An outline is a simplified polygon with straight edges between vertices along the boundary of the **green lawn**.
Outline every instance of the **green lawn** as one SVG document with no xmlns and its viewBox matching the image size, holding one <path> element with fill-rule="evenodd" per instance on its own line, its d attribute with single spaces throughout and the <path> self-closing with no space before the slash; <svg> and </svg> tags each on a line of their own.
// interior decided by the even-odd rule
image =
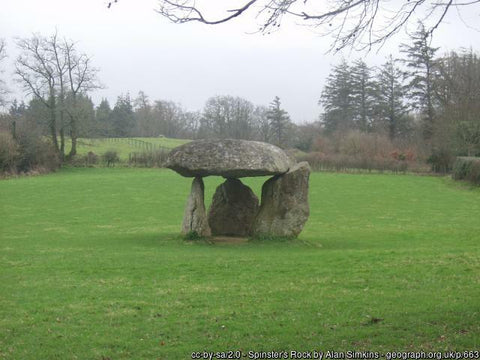
<svg viewBox="0 0 480 360">
<path fill-rule="evenodd" d="M 51 175 L 0 181 L 0 359 L 189 359 L 192 351 L 347 350 L 480 350 L 480 190 L 463 187 L 444 177 L 312 173 L 310 195 L 311 217 L 299 239 L 291 242 L 256 242 L 240 245 L 214 245 L 185 242 L 178 235 L 190 181 L 168 170 L 119 168 L 115 169 L 66 169 Z M 221 178 L 206 178 L 208 200 Z M 248 179 L 247 183 L 258 193 L 263 179 Z"/>
<path fill-rule="evenodd" d="M 100 138 L 96 139 L 92 138 L 82 138 L 78 140 L 78 146 L 77 150 L 79 155 L 84 155 L 91 151 L 98 155 L 101 155 L 110 150 L 116 150 L 121 160 L 128 160 L 129 153 L 136 152 L 141 152 L 148 149 L 161 147 L 170 149 L 188 142 L 192 140 L 164 138 Z M 70 145 L 68 140 L 67 143 Z"/>
</svg>

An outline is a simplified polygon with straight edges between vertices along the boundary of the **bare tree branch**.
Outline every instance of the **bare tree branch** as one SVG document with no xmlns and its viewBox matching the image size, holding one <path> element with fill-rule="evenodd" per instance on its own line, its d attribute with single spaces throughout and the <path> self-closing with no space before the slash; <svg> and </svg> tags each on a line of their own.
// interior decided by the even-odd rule
<svg viewBox="0 0 480 360">
<path fill-rule="evenodd" d="M 87 55 L 78 52 L 75 43 L 65 39 L 61 40 L 56 32 L 48 38 L 35 34 L 29 39 L 17 39 L 17 46 L 21 52 L 15 63 L 15 75 L 26 93 L 32 95 L 48 108 L 50 113 L 49 126 L 51 138 L 59 154 L 63 159 L 65 146 L 65 132 L 69 129 L 72 142 L 71 156 L 75 155 L 77 131 L 79 118 L 77 108 L 77 95 L 83 95 L 98 87 L 97 78 L 98 69 L 92 67 L 90 59 Z M 69 122 L 65 122 L 65 113 L 70 118 Z M 60 146 L 57 139 L 57 131 L 60 137 Z"/>
<path fill-rule="evenodd" d="M 182 23 L 194 21 L 205 23 L 203 24 L 214 25 L 224 23 L 243 14 L 248 8 L 259 0 L 251 0 L 241 7 L 240 8 L 228 10 L 228 12 L 233 14 L 220 19 L 211 21 L 206 20 L 202 13 L 195 6 L 185 5 L 191 1 L 182 0 L 176 1 L 165 0 L 160 3 L 160 9 L 156 11 L 173 22 L 178 23 Z M 178 16 L 174 10 L 181 10 L 182 15 Z"/>
<path fill-rule="evenodd" d="M 258 31 L 267 34 L 279 28 L 287 18 L 300 20 L 306 24 L 320 31 L 324 35 L 333 36 L 332 51 L 338 51 L 347 47 L 370 50 L 374 46 L 381 46 L 389 39 L 411 23 L 415 24 L 420 20 L 426 21 L 424 15 L 428 13 L 428 30 L 431 35 L 444 22 L 446 14 L 454 7 L 471 6 L 480 3 L 480 0 L 463 1 L 455 0 L 444 1 L 432 0 L 401 0 L 397 1 L 383 0 L 339 0 L 310 2 L 306 0 L 244 0 L 241 5 L 229 10 L 225 10 L 223 15 L 214 20 L 207 19 L 210 12 L 205 2 L 201 3 L 194 0 L 160 0 L 158 12 L 174 23 L 199 22 L 210 25 L 214 25 L 224 23 L 246 14 L 249 9 L 256 12 L 257 26 Z"/>
</svg>

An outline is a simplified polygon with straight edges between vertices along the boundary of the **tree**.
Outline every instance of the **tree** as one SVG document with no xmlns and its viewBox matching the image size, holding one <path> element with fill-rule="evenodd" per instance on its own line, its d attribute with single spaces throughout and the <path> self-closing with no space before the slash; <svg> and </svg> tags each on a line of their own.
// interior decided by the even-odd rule
<svg viewBox="0 0 480 360">
<path fill-rule="evenodd" d="M 87 98 L 87 94 L 93 90 L 101 87 L 97 78 L 97 74 L 99 70 L 91 66 L 91 60 L 86 54 L 78 52 L 73 42 L 65 40 L 59 49 L 64 57 L 66 70 L 66 77 L 68 90 L 69 106 L 65 107 L 69 117 L 70 135 L 72 144 L 70 152 L 68 156 L 70 158 L 76 155 L 77 151 L 76 147 L 80 123 L 80 119 L 88 119 L 92 117 L 86 115 L 86 111 L 93 113 L 93 103 L 90 107 L 91 100 Z"/>
<path fill-rule="evenodd" d="M 119 137 L 123 137 L 130 136 L 135 124 L 133 108 L 129 94 L 127 93 L 126 95 L 122 95 L 118 96 L 116 103 L 111 114 L 112 118 L 113 135 Z"/>
<path fill-rule="evenodd" d="M 216 18 L 212 18 L 214 14 L 219 14 L 219 8 L 208 8 L 207 2 L 200 3 L 193 0 L 160 0 L 158 12 L 174 23 L 198 22 L 211 25 L 221 24 L 242 16 L 250 16 L 258 21 L 257 30 L 263 33 L 270 33 L 282 25 L 285 20 L 302 21 L 304 25 L 308 25 L 321 31 L 325 35 L 329 35 L 333 37 L 331 49 L 337 51 L 350 46 L 363 49 L 382 44 L 409 24 L 428 15 L 430 22 L 426 32 L 431 34 L 439 27 L 448 12 L 454 9 L 459 10 L 468 6 L 478 4 L 480 0 L 458 2 L 451 0 L 442 1 L 430 0 L 406 0 L 400 1 L 378 0 L 338 0 L 314 2 L 303 0 L 261 0 L 223 1 L 223 12 Z"/>
<path fill-rule="evenodd" d="M 76 144 L 78 133 L 79 110 L 77 106 L 77 100 L 79 96 L 84 96 L 90 91 L 98 87 L 97 78 L 98 70 L 92 67 L 90 58 L 86 55 L 77 51 L 75 43 L 66 39 L 60 40 L 57 33 L 49 37 L 44 37 L 35 33 L 31 38 L 18 39 L 17 46 L 21 52 L 15 63 L 15 73 L 25 92 L 39 100 L 49 110 L 50 116 L 48 125 L 52 142 L 61 159 L 65 157 L 65 133 L 69 129 L 72 146 L 68 157 L 76 155 Z M 69 99 L 69 106 L 65 103 L 68 95 Z M 61 136 L 59 144 L 57 135 Z M 66 122 L 66 115 L 70 119 Z"/>
<path fill-rule="evenodd" d="M 400 69 L 397 65 L 397 61 L 391 55 L 387 62 L 381 67 L 377 80 L 378 84 L 377 101 L 378 105 L 377 110 L 380 117 L 380 120 L 386 128 L 389 136 L 392 140 L 401 135 L 405 134 L 408 130 L 407 106 L 404 103 L 404 89 L 403 85 L 400 81 L 402 73 Z"/>
<path fill-rule="evenodd" d="M 290 123 L 290 118 L 287 112 L 281 108 L 280 97 L 276 96 L 270 105 L 269 112 L 268 110 L 267 117 L 269 120 L 272 133 L 272 138 L 275 144 L 281 147 L 285 147 L 287 142 L 287 135 L 289 131 Z"/>
<path fill-rule="evenodd" d="M 362 59 L 357 59 L 351 67 L 351 84 L 353 111 L 353 121 L 356 128 L 363 132 L 367 132 L 368 131 L 372 121 L 372 114 L 374 106 L 375 92 L 375 88 L 371 69 L 368 66 Z"/>
<path fill-rule="evenodd" d="M 255 139 L 265 142 L 269 142 L 272 136 L 272 133 L 270 125 L 270 121 L 268 117 L 268 108 L 265 106 L 256 106 L 253 115 L 253 122 L 254 130 L 256 134 Z"/>
<path fill-rule="evenodd" d="M 10 105 L 9 113 L 11 120 L 11 129 L 12 137 L 15 141 L 16 138 L 17 128 L 18 119 L 25 115 L 26 110 L 26 107 L 24 102 L 23 101 L 19 104 L 17 100 L 18 99 L 14 99 L 11 106 Z"/>
<path fill-rule="evenodd" d="M 435 111 L 434 107 L 434 86 L 437 69 L 434 57 L 438 48 L 434 48 L 429 45 L 430 39 L 430 33 L 426 30 L 424 25 L 421 22 L 417 31 L 410 36 L 411 43 L 401 45 L 401 52 L 405 53 L 407 58 L 404 62 L 408 69 L 407 75 L 408 83 L 408 93 L 413 109 L 420 111 L 423 129 L 423 136 L 425 140 L 429 140 L 432 136 L 434 131 Z"/>
<path fill-rule="evenodd" d="M 153 108 L 147 95 L 143 91 L 139 91 L 138 95 L 134 100 L 135 118 L 136 128 L 135 132 L 138 136 L 145 137 L 155 136 L 159 135 L 158 131 L 155 127 L 155 118 L 153 112 Z"/>
<path fill-rule="evenodd" d="M 112 110 L 109 103 L 107 99 L 103 98 L 102 100 L 95 110 L 95 115 L 96 131 L 97 135 L 99 135 L 103 137 L 107 137 L 113 134 L 112 115 Z"/>
<path fill-rule="evenodd" d="M 156 124 L 156 135 L 163 135 L 169 137 L 177 138 L 184 132 L 187 125 L 188 118 L 185 115 L 184 109 L 178 104 L 172 101 L 160 100 L 156 100 L 154 108 L 154 116 Z"/>
<path fill-rule="evenodd" d="M 324 112 L 321 119 L 327 133 L 357 129 L 363 132 L 369 131 L 373 120 L 373 112 L 376 88 L 374 82 L 371 68 L 361 59 L 355 61 L 350 66 L 344 58 L 341 63 L 335 66 L 327 78 L 326 83 L 318 103 L 324 107 Z"/>
<path fill-rule="evenodd" d="M 436 93 L 440 104 L 439 108 L 438 121 L 435 128 L 434 139 L 437 147 L 445 147 L 445 143 L 452 142 L 453 152 L 460 155 L 480 155 L 480 58 L 471 50 L 458 54 L 454 52 L 438 60 L 440 74 L 436 84 Z"/>
<path fill-rule="evenodd" d="M 78 94 L 75 97 L 70 91 L 66 97 L 65 101 L 66 109 L 68 109 L 68 114 L 70 122 L 70 132 L 71 136 L 75 130 L 74 143 L 72 135 L 72 147 L 75 143 L 75 151 L 71 150 L 68 156 L 70 158 L 76 154 L 76 142 L 78 137 L 92 137 L 96 136 L 95 113 L 94 105 L 90 97 L 82 93 Z M 73 121 L 76 127 L 72 124 Z"/>
<path fill-rule="evenodd" d="M 49 117 L 48 126 L 53 145 L 58 154 L 62 156 L 57 136 L 58 129 L 57 110 L 57 85 L 58 77 L 56 72 L 56 68 L 48 43 L 47 39 L 38 35 L 34 35 L 29 39 L 18 39 L 17 46 L 22 53 L 17 59 L 15 65 L 15 73 L 27 94 L 32 95 L 42 103 L 49 110 Z"/>
<path fill-rule="evenodd" d="M 217 96 L 209 98 L 204 106 L 202 124 L 202 132 L 206 137 L 213 136 L 223 138 L 250 139 L 253 128 L 254 106 L 250 101 L 238 97 L 228 96 Z"/>
<path fill-rule="evenodd" d="M 190 139 L 197 139 L 198 137 L 198 133 L 200 128 L 201 120 L 202 116 L 200 112 L 196 111 L 186 111 L 185 113 L 184 111 L 185 125 L 185 131 L 182 136 L 182 137 Z"/>
<path fill-rule="evenodd" d="M 8 89 L 7 89 L 5 80 L 2 78 L 4 71 L 2 67 L 2 63 L 4 59 L 6 59 L 7 55 L 6 54 L 6 44 L 4 40 L 0 38 L 0 107 L 2 107 L 6 105 L 7 104 L 6 97 L 8 93 Z"/>
<path fill-rule="evenodd" d="M 354 128 L 354 116 L 355 110 L 353 88 L 353 81 L 351 67 L 343 58 L 341 63 L 333 68 L 327 79 L 319 101 L 319 105 L 323 105 L 324 111 L 322 118 L 322 122 L 328 134 L 336 131 L 343 131 Z"/>
</svg>

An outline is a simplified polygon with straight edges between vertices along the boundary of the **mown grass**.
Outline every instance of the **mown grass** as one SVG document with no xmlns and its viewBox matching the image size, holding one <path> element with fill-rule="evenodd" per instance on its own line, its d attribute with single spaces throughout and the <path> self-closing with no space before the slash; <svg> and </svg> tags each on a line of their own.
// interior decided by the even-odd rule
<svg viewBox="0 0 480 360">
<path fill-rule="evenodd" d="M 84 155 L 91 151 L 97 155 L 101 155 L 108 151 L 113 150 L 117 151 L 118 155 L 121 160 L 128 160 L 130 152 L 142 152 L 151 148 L 147 148 L 148 143 L 155 148 L 161 147 L 170 149 L 183 144 L 192 140 L 164 138 L 86 138 L 78 139 L 78 144 L 77 151 L 79 155 Z"/>
<path fill-rule="evenodd" d="M 241 245 L 213 245 L 202 242 L 184 242 L 178 234 L 190 181 L 168 170 L 150 169 L 91 169 L 66 169 L 47 176 L 5 180 L 0 182 L 0 359 L 188 359 L 192 351 L 227 350 L 414 350 L 479 349 L 480 342 L 480 190 L 461 187 L 445 178 L 383 175 L 312 174 L 310 191 L 311 217 L 298 240 L 278 242 L 258 241 Z M 206 178 L 207 200 L 222 179 Z M 258 193 L 263 179 L 247 179 L 247 183 Z"/>
</svg>

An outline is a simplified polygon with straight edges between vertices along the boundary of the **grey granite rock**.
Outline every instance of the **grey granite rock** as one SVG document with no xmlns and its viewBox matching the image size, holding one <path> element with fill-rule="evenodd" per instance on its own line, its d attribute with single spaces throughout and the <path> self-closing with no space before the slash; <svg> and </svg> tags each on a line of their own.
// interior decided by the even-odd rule
<svg viewBox="0 0 480 360">
<path fill-rule="evenodd" d="M 186 177 L 203 177 L 211 175 L 222 176 L 226 178 L 237 178 L 251 176 L 260 176 L 281 174 L 287 172 L 291 166 L 293 166 L 292 162 L 283 150 L 273 145 L 261 142 L 229 139 L 223 140 L 201 140 L 193 141 L 175 148 L 169 154 L 167 160 L 166 167 L 171 169 Z"/>
<path fill-rule="evenodd" d="M 182 232 L 184 235 L 195 232 L 200 236 L 210 236 L 211 234 L 210 228 L 208 224 L 204 202 L 204 184 L 202 178 L 196 176 L 193 180 L 191 190 L 184 213 L 182 228 Z"/>
<path fill-rule="evenodd" d="M 258 211 L 259 202 L 257 197 L 249 187 L 243 184 L 240 180 L 233 178 L 228 178 L 225 182 L 218 186 L 214 195 L 212 201 L 208 214 L 208 222 L 211 229 L 212 235 L 243 236 L 247 236 L 251 234 L 252 225 Z"/>
<path fill-rule="evenodd" d="M 256 236 L 267 236 L 296 237 L 302 230 L 309 216 L 308 191 L 310 168 L 307 162 L 302 162 L 297 164 L 285 174 L 272 177 L 263 184 L 262 191 L 261 206 L 253 227 L 253 234 Z"/>
</svg>

